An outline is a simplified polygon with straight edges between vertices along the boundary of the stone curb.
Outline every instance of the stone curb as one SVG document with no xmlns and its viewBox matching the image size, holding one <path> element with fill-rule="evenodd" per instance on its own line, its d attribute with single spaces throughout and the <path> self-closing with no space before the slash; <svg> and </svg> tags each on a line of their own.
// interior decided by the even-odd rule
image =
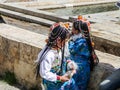
<svg viewBox="0 0 120 90">
<path fill-rule="evenodd" d="M 52 24 L 56 22 L 45 19 L 33 16 L 28 15 L 21 13 L 9 10 L 1 8 L 0 9 L 0 13 L 3 15 L 11 17 L 17 19 L 29 22 L 34 23 L 40 24 L 45 26 L 49 26 L 48 27 L 52 25 Z"/>
<path fill-rule="evenodd" d="M 52 20 L 57 22 L 61 21 L 65 22 L 63 21 L 68 21 L 68 17 L 60 17 L 53 13 L 48 12 L 41 10 L 39 10 L 28 8 L 21 6 L 17 5 L 13 5 L 5 3 L 0 3 L 0 7 L 3 8 L 7 9 L 18 12 L 30 15 L 42 18 Z"/>
</svg>

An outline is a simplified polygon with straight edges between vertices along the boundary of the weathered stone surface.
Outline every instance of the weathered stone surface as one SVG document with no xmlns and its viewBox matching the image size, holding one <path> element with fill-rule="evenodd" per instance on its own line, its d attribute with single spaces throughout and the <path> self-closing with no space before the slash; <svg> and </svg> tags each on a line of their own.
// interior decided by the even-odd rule
<svg viewBox="0 0 120 90">
<path fill-rule="evenodd" d="M 0 37 L 0 75 L 3 71 L 3 66 L 2 66 L 4 58 L 3 49 L 3 44 L 2 40 L 3 42 L 2 37 Z"/>
<path fill-rule="evenodd" d="M 5 66 L 1 68 L 4 70 L 2 71 L 12 70 L 13 72 L 12 68 L 12 65 L 10 61 L 6 59 L 10 59 L 8 58 L 9 56 L 8 50 L 9 46 L 9 43 L 7 39 L 2 37 L 1 36 L 2 42 L 1 41 L 2 45 L 1 43 L 2 47 L 1 52 L 3 56 L 2 55 L 3 61 L 2 59 L 1 65 Z M 6 64 L 7 64 L 7 65 L 6 66 Z"/>
<path fill-rule="evenodd" d="M 10 33 L 12 32 L 6 33 L 3 34 L 4 31 L 1 31 L 0 34 L 0 49 L 2 50 L 2 54 L 0 56 L 1 56 L 4 58 L 0 60 L 0 67 L 1 67 L 0 71 L 0 75 L 2 75 L 6 72 L 9 71 L 14 73 L 19 83 L 24 86 L 28 88 L 28 89 L 37 86 L 35 85 L 40 86 L 41 79 L 37 80 L 36 81 L 35 74 L 35 70 L 34 70 L 35 68 L 34 63 L 35 65 L 34 61 L 36 60 L 37 56 L 37 55 L 41 49 L 37 47 L 39 47 L 44 46 L 45 42 L 44 44 L 44 39 L 47 37 L 45 36 L 40 38 L 40 34 L 35 33 L 31 33 L 29 30 L 29 32 L 25 30 L 25 32 L 22 32 L 22 29 L 18 28 L 16 29 L 15 33 L 13 30 L 15 30 L 14 28 L 10 29 L 14 32 Z M 42 42 L 41 45 L 37 46 L 38 42 L 39 44 L 41 40 L 43 40 L 43 44 Z M 25 33 L 26 33 L 26 35 L 22 35 Z M 5 26 L 3 29 L 5 30 Z M 20 36 L 17 35 L 19 34 Z"/>
<path fill-rule="evenodd" d="M 31 61 L 29 60 L 33 60 L 31 58 L 31 46 L 24 44 L 20 43 L 20 60 L 25 62 L 30 63 Z"/>
<path fill-rule="evenodd" d="M 28 22 L 22 21 L 12 18 L 4 16 L 2 16 L 6 23 L 7 24 L 19 27 L 30 31 L 44 35 L 48 35 L 47 34 L 49 30 L 49 27 L 42 26 L 42 25 Z"/>
<path fill-rule="evenodd" d="M 27 6 L 32 6 L 30 7 L 41 5 L 51 5 L 62 4 L 75 3 L 86 2 L 90 2 L 103 1 L 101 2 L 110 1 L 118 1 L 116 0 L 62 0 L 58 1 L 54 0 L 45 0 L 47 1 L 43 0 L 15 0 L 17 1 L 11 0 L 6 0 L 6 2 L 15 2 L 22 5 L 25 4 L 27 4 Z M 23 3 L 18 3 L 21 2 Z M 31 1 L 33 2 L 30 2 Z"/>
<path fill-rule="evenodd" d="M 101 81 L 102 81 L 107 77 L 114 72 L 114 70 L 118 69 L 119 67 L 120 69 L 120 57 L 119 57 L 109 54 L 101 52 L 103 53 L 99 52 L 101 51 L 96 51 L 96 55 L 97 54 L 99 59 L 99 63 L 91 73 L 90 82 L 89 83 L 88 90 L 99 90 L 99 85 Z"/>
<path fill-rule="evenodd" d="M 0 61 L 3 62 L 3 56 L 4 58 L 3 54 L 3 50 L 2 41 L 2 37 L 0 37 Z M 1 64 L 1 63 L 0 62 L 0 64 Z"/>
<path fill-rule="evenodd" d="M 98 34 L 95 36 L 93 36 L 93 40 L 95 43 L 95 47 L 98 51 L 99 50 L 103 52 L 109 53 L 115 55 L 120 56 L 120 42 L 119 44 L 118 40 L 111 41 L 110 39 L 100 38 L 102 37 L 96 37 L 98 35 L 99 36 L 99 34 Z M 108 37 L 107 35 L 105 36 L 110 38 L 108 34 Z M 95 34 L 95 33 L 94 32 L 94 34 Z M 116 41 L 117 41 L 117 42 L 116 43 Z"/>
<path fill-rule="evenodd" d="M 91 73 L 90 82 L 89 83 L 88 90 L 99 90 L 99 86 L 100 82 L 104 80 L 105 78 L 111 74 L 112 74 L 112 73 L 115 69 L 113 66 L 107 63 L 99 63 Z"/>
<path fill-rule="evenodd" d="M 87 18 L 91 21 L 95 22 L 95 24 L 91 24 L 92 29 L 91 29 L 93 37 L 93 39 L 95 43 L 95 47 L 96 49 L 101 51 L 103 52 L 110 53 L 114 55 L 120 56 L 120 30 L 119 32 L 120 28 L 119 19 L 120 17 L 119 10 L 115 10 L 117 11 L 112 11 L 99 13 L 86 15 L 84 16 Z"/>
<path fill-rule="evenodd" d="M 21 90 L 19 88 L 12 86 L 8 84 L 3 81 L 0 81 L 0 90 Z"/>
<path fill-rule="evenodd" d="M 27 86 L 27 88 L 30 88 L 36 85 L 39 85 L 40 83 L 41 82 L 37 83 L 34 71 L 34 66 L 31 64 L 27 63 L 23 61 L 17 61 L 19 62 L 15 62 L 14 68 L 14 72 L 16 76 L 16 77 L 23 86 Z"/>
</svg>

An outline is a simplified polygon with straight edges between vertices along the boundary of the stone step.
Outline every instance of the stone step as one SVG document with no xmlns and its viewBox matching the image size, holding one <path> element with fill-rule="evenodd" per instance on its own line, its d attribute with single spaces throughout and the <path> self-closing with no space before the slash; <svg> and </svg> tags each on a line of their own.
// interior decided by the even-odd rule
<svg viewBox="0 0 120 90">
<path fill-rule="evenodd" d="M 39 9 L 43 10 L 41 9 L 51 9 L 62 8 L 71 7 L 75 7 L 79 6 L 77 7 L 83 6 L 94 5 L 98 5 L 103 4 L 114 3 L 118 1 L 116 0 L 109 0 L 105 1 L 106 0 L 102 1 L 87 1 L 89 2 L 83 1 L 85 2 L 80 1 L 76 3 L 77 2 L 69 3 L 62 4 L 48 5 L 38 5 L 40 4 L 36 5 L 38 4 L 34 5 L 34 7 L 33 7 L 31 2 L 24 3 L 23 1 L 24 5 L 28 6 L 27 5 L 28 3 L 29 7 L 31 4 L 31 8 Z M 16 6 L 18 4 L 19 5 L 21 4 L 17 3 L 16 2 Z M 14 2 L 14 4 L 15 4 L 15 3 Z M 22 5 L 23 5 L 23 4 L 22 3 Z"/>
<path fill-rule="evenodd" d="M 2 80 L 0 80 L 0 90 L 20 90 L 20 89 L 14 86 L 12 86 L 8 84 Z"/>
<path fill-rule="evenodd" d="M 56 22 L 45 19 L 33 16 L 24 14 L 22 13 L 17 12 L 5 9 L 1 8 L 0 7 L 0 11 L 1 15 L 9 16 L 10 17 L 21 20 L 26 21 L 33 23 L 41 24 L 42 25 L 46 26 L 50 26 L 54 23 Z"/>
<path fill-rule="evenodd" d="M 47 12 L 42 10 L 38 10 L 33 8 L 29 8 L 22 6 L 14 4 L 8 3 L 0 3 L 0 7 L 6 9 L 18 12 L 26 14 L 33 16 L 34 16 L 47 19 L 50 20 L 52 20 L 58 22 L 63 21 L 64 22 L 69 20 L 69 18 L 67 17 L 63 17 L 65 16 L 60 17 L 57 15 L 53 13 Z"/>
<path fill-rule="evenodd" d="M 0 25 L 0 36 L 7 38 L 7 39 L 15 41 L 24 43 L 28 45 L 35 46 L 36 47 L 43 48 L 45 44 L 45 39 L 48 37 L 42 34 L 40 34 L 26 30 L 21 28 L 6 24 L 2 23 Z"/>
</svg>

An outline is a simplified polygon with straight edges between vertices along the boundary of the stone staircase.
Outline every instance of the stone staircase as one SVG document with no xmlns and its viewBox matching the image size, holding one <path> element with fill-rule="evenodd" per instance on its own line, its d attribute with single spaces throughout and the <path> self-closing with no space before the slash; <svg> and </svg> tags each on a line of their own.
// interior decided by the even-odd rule
<svg viewBox="0 0 120 90">
<path fill-rule="evenodd" d="M 39 24 L 46 26 L 48 26 L 48 27 L 52 25 L 52 24 L 56 22 L 45 19 L 34 16 L 29 15 L 22 13 L 13 11 L 6 9 L 0 8 L 0 12 L 3 13 L 1 14 L 12 18 L 19 19 L 20 20 L 29 22 Z"/>
<path fill-rule="evenodd" d="M 51 26 L 53 23 L 61 21 L 68 21 L 68 18 L 63 17 L 59 17 L 55 14 L 48 12 L 44 12 L 46 11 L 39 10 L 28 8 L 22 6 L 9 4 L 10 3 L 0 3 L 0 11 L 1 15 L 3 15 L 7 16 L 21 20 L 22 20 L 35 23 L 40 24 L 46 26 Z"/>
<path fill-rule="evenodd" d="M 34 16 L 30 14 L 33 14 L 33 12 L 29 11 L 30 10 L 25 11 L 21 8 L 20 10 L 20 8 L 16 8 L 11 6 L 3 5 L 5 4 L 0 4 L 0 13 L 3 15 L 13 18 L 25 21 L 39 24 L 47 26 L 51 26 L 54 22 L 55 24 L 55 21 L 53 21 L 39 17 L 38 17 L 34 15 Z M 39 16 L 38 13 L 37 15 Z"/>
<path fill-rule="evenodd" d="M 44 11 L 44 9 L 45 8 L 51 8 L 60 7 L 58 8 L 63 7 L 67 7 L 66 4 L 62 5 L 59 4 L 55 5 L 47 5 L 43 7 L 40 2 L 40 1 L 38 2 L 30 2 L 14 3 L 0 3 L 0 11 L 1 15 L 5 15 L 10 17 L 15 18 L 22 20 L 31 22 L 47 26 L 49 26 L 54 23 L 57 22 L 63 22 L 70 21 L 70 20 L 69 16 L 59 16 L 53 13 L 48 12 Z M 97 4 L 112 3 L 117 1 L 115 0 L 111 0 L 107 1 L 99 0 L 99 2 L 97 1 L 98 2 L 93 1 L 87 2 L 80 2 L 76 1 L 79 3 L 73 3 L 73 6 L 78 6 L 93 5 Z M 32 3 L 34 7 L 35 5 L 33 4 L 35 4 L 40 8 L 28 7 L 30 6 L 32 5 Z M 43 9 L 43 10 L 37 10 L 39 9 Z"/>
</svg>

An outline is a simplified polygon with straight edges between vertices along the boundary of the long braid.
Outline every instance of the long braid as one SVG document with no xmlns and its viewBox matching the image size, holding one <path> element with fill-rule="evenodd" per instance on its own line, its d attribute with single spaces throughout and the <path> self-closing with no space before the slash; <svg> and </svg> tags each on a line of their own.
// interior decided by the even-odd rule
<svg viewBox="0 0 120 90">
<path fill-rule="evenodd" d="M 83 22 L 82 27 L 86 41 L 87 41 L 88 47 L 90 54 L 90 66 L 91 72 L 93 70 L 94 66 L 98 64 L 99 62 L 99 60 L 96 54 L 92 45 L 92 43 L 89 31 L 88 26 L 86 22 Z M 94 56 L 93 57 L 93 55 L 94 55 Z M 95 57 L 95 58 L 94 59 L 94 57 Z"/>
<path fill-rule="evenodd" d="M 91 43 L 92 41 L 91 40 L 89 31 L 87 23 L 81 20 L 78 20 L 74 22 L 73 25 L 76 31 L 77 30 L 78 30 L 86 40 L 90 54 L 90 69 L 93 70 L 94 66 L 98 64 L 99 60 L 97 56 L 96 55 Z M 94 59 L 92 54 L 93 52 L 96 57 L 96 62 L 95 64 Z"/>
<path fill-rule="evenodd" d="M 48 43 L 46 45 L 45 49 L 43 50 L 41 55 L 40 55 L 38 63 L 36 69 L 37 70 L 36 73 L 36 77 L 40 76 L 39 75 L 40 64 L 44 59 L 44 58 L 48 52 L 52 47 L 58 47 L 56 43 L 58 43 L 56 41 L 59 36 L 61 39 L 61 41 L 65 40 L 67 36 L 66 35 L 68 32 L 66 28 L 60 26 L 60 25 L 56 27 L 55 27 L 50 34 L 48 41 Z M 64 58 L 64 50 L 63 48 L 62 55 L 62 62 Z M 62 49 L 62 48 L 61 47 L 61 49 Z"/>
<path fill-rule="evenodd" d="M 65 58 L 64 60 L 64 58 L 65 46 L 65 42 L 62 49 L 61 47 L 62 57 L 61 63 L 60 72 L 61 76 L 64 72 L 63 71 L 63 67 L 65 66 L 63 66 Z M 62 42 L 62 41 L 61 40 L 61 42 Z M 62 45 L 61 44 L 61 46 L 62 46 Z"/>
<path fill-rule="evenodd" d="M 86 38 L 86 40 L 90 54 L 90 69 L 93 70 L 94 66 L 94 60 L 92 56 L 92 52 L 91 41 L 90 36 L 88 30 L 89 32 L 88 27 L 86 23 L 83 23 L 82 26 L 84 34 L 84 35 Z"/>
<path fill-rule="evenodd" d="M 46 54 L 50 49 L 51 48 L 46 45 L 44 50 L 41 52 L 44 52 L 40 55 L 39 60 L 36 67 L 36 77 L 37 79 L 40 75 L 39 74 L 40 64 L 43 60 Z"/>
</svg>

